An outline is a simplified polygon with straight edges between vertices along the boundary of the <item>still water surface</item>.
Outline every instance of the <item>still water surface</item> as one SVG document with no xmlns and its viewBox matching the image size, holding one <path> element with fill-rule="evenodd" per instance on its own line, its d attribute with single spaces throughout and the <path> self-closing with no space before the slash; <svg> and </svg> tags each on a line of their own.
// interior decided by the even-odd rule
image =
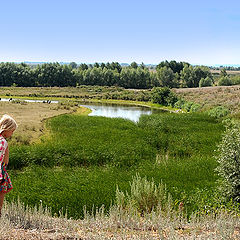
<svg viewBox="0 0 240 240">
<path fill-rule="evenodd" d="M 126 105 L 99 103 L 87 103 L 89 104 L 80 105 L 86 107 L 92 110 L 92 112 L 88 115 L 91 116 L 101 116 L 113 118 L 122 118 L 129 119 L 135 122 L 139 121 L 140 116 L 144 114 L 149 115 L 153 113 L 163 113 L 163 111 L 162 110 L 158 110 L 145 107 L 135 106 Z"/>
<path fill-rule="evenodd" d="M 126 105 L 119 104 L 101 103 L 88 103 L 86 104 L 81 104 L 81 106 L 86 107 L 92 110 L 92 112 L 88 115 L 91 116 L 101 116 L 113 118 L 123 118 L 131 120 L 137 123 L 141 115 L 146 114 L 144 115 L 149 115 L 153 113 L 162 113 L 166 111 L 155 109 L 153 109 L 145 107 Z M 46 102 L 46 100 L 35 100 L 25 99 L 21 101 L 32 102 Z M 3 98 L 0 101 L 6 101 L 17 100 L 19 99 L 15 99 Z M 58 103 L 58 101 L 51 101 L 51 103 Z"/>
</svg>

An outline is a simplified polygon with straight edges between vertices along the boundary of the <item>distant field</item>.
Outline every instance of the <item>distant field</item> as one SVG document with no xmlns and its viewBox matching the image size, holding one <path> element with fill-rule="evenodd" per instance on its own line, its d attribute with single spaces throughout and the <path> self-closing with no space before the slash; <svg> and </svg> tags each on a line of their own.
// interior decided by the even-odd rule
<svg viewBox="0 0 240 240">
<path fill-rule="evenodd" d="M 0 87 L 0 96 L 5 97 L 18 97 L 40 99 L 72 100 L 77 101 L 110 101 L 118 103 L 122 102 L 123 103 L 139 104 L 152 106 L 154 105 L 147 101 L 151 101 L 151 89 L 144 90 L 126 89 L 115 87 L 90 86 L 81 86 L 77 88 L 71 87 L 60 88 L 58 87 L 33 87 L 29 88 L 17 87 Z M 173 89 L 176 93 L 178 97 L 182 97 L 187 101 L 195 102 L 201 105 L 203 110 L 207 110 L 220 105 L 225 106 L 235 113 L 239 111 L 240 103 L 240 85 L 235 85 L 233 86 L 219 86 L 199 88 L 187 88 Z"/>
<path fill-rule="evenodd" d="M 213 87 L 195 88 L 185 88 L 177 89 L 173 90 L 177 93 L 177 95 L 183 98 L 188 101 L 192 101 L 193 102 L 198 103 L 204 107 L 202 108 L 206 110 L 216 106 L 224 106 L 228 108 L 234 113 L 239 112 L 240 106 L 240 85 L 236 85 L 234 86 L 217 86 Z"/>
<path fill-rule="evenodd" d="M 225 71 L 228 73 L 226 74 L 233 75 L 240 75 L 240 71 L 229 70 Z M 221 70 L 210 70 L 212 74 L 220 74 Z"/>
<path fill-rule="evenodd" d="M 83 86 L 79 87 L 0 87 L 0 96 L 9 96 L 30 97 L 35 97 L 39 98 L 43 97 L 54 98 L 72 98 L 74 97 L 81 98 L 96 97 L 105 93 L 109 93 L 120 92 L 124 91 L 125 89 L 118 87 L 95 86 L 94 86 Z"/>
</svg>

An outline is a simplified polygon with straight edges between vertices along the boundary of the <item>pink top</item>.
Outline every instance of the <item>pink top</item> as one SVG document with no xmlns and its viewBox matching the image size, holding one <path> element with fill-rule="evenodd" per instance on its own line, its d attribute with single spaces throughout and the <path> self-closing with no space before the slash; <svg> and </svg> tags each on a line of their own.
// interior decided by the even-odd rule
<svg viewBox="0 0 240 240">
<path fill-rule="evenodd" d="M 5 138 L 1 135 L 0 136 L 0 180 L 3 179 L 2 170 L 2 166 L 6 150 L 8 146 L 8 144 Z"/>
</svg>

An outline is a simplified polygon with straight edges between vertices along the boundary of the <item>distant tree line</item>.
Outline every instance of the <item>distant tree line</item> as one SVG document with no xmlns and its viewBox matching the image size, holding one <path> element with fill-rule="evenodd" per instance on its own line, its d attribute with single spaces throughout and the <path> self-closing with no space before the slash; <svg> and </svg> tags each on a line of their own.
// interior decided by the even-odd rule
<svg viewBox="0 0 240 240">
<path fill-rule="evenodd" d="M 229 66 L 221 66 L 217 67 L 211 66 L 208 68 L 215 70 L 220 70 L 224 69 L 228 71 L 240 71 L 240 65 L 239 67 Z"/>
<path fill-rule="evenodd" d="M 34 67 L 23 63 L 19 64 L 13 63 L 0 63 L 0 86 L 8 86 L 31 87 L 37 86 L 46 87 L 55 87 L 53 86 L 63 87 L 70 86 L 75 87 L 81 85 L 117 86 L 126 88 L 143 89 L 147 89 L 155 87 L 167 87 L 171 88 L 188 87 L 199 87 L 200 82 L 204 86 L 211 86 L 213 83 L 213 77 L 208 67 L 200 66 L 192 66 L 188 63 L 172 61 L 164 61 L 157 65 L 156 69 L 150 69 L 143 64 L 132 63 L 128 66 L 122 66 L 118 62 L 106 63 L 84 64 L 77 65 L 75 62 L 69 64 L 49 63 L 40 64 Z"/>
</svg>

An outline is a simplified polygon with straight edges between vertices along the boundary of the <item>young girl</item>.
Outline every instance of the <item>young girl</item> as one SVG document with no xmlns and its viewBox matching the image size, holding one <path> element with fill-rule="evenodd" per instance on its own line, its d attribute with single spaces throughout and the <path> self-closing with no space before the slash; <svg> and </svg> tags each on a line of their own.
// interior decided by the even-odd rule
<svg viewBox="0 0 240 240">
<path fill-rule="evenodd" d="M 17 127 L 15 120 L 11 117 L 5 114 L 0 120 L 0 218 L 1 216 L 1 211 L 4 199 L 5 194 L 10 191 L 13 187 L 7 172 L 6 173 L 6 168 L 9 161 L 9 151 L 8 144 L 5 138 L 9 138 L 13 133 Z"/>
</svg>

